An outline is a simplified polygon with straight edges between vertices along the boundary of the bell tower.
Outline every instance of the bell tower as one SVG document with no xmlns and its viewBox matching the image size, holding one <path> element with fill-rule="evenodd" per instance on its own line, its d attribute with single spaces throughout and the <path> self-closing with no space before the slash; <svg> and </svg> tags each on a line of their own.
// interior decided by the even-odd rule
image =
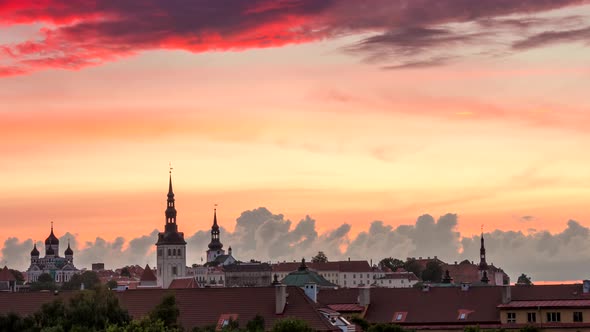
<svg viewBox="0 0 590 332">
<path fill-rule="evenodd" d="M 176 222 L 177 212 L 175 208 L 175 196 L 173 190 L 171 175 L 172 168 L 170 166 L 169 185 L 169 190 L 167 196 L 167 207 L 165 211 L 165 215 L 166 219 L 164 232 L 158 233 L 158 240 L 156 244 L 157 248 L 157 285 L 163 288 L 168 288 L 173 279 L 178 278 L 183 278 L 186 274 L 186 243 L 183 232 L 178 232 L 178 227 Z"/>
</svg>

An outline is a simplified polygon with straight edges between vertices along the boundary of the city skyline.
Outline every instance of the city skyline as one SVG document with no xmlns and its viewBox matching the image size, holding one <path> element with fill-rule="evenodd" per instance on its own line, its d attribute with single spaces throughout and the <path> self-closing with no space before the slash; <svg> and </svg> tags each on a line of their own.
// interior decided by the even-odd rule
<svg viewBox="0 0 590 332">
<path fill-rule="evenodd" d="M 558 281 L 558 268 L 569 269 L 576 276 L 563 279 L 584 279 L 582 266 L 590 260 L 590 211 L 586 207 L 590 196 L 589 109 L 586 87 L 589 83 L 590 2 L 585 0 L 388 1 L 249 1 L 149 2 L 44 1 L 9 1 L 0 3 L 0 180 L 4 189 L 0 194 L 1 260 L 12 264 L 21 250 L 26 260 L 34 242 L 45 238 L 52 220 L 58 233 L 72 238 L 74 251 L 86 251 L 88 260 L 99 255 L 135 260 L 142 266 L 155 247 L 154 231 L 163 229 L 168 163 L 173 163 L 179 225 L 191 246 L 199 246 L 211 223 L 214 205 L 219 203 L 220 223 L 237 256 L 261 250 L 261 258 L 270 257 L 270 243 L 253 246 L 243 239 L 251 234 L 267 234 L 276 248 L 309 240 L 310 245 L 292 260 L 321 249 L 322 240 L 330 244 L 331 257 L 377 258 L 439 255 L 452 261 L 470 257 L 484 224 L 494 263 L 512 272 Z M 251 221 L 251 228 L 236 227 Z"/>
</svg>

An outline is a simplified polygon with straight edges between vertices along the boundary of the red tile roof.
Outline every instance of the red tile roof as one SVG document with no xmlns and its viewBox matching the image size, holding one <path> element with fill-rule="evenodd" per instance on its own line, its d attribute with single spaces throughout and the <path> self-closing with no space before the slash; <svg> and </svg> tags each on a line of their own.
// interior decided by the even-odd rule
<svg viewBox="0 0 590 332">
<path fill-rule="evenodd" d="M 144 281 L 142 282 L 149 281 L 157 281 L 157 277 L 156 276 L 151 269 L 147 263 L 145 267 L 141 276 L 140 281 Z"/>
<path fill-rule="evenodd" d="M 352 304 L 331 304 L 327 305 L 327 307 L 338 312 L 362 312 L 364 309 L 364 307 L 354 303 Z"/>
<path fill-rule="evenodd" d="M 266 327 L 268 331 L 277 320 L 288 317 L 293 317 L 305 320 L 316 331 L 340 331 L 327 321 L 319 311 L 319 306 L 308 299 L 301 288 L 293 287 L 287 287 L 288 296 L 287 303 L 283 314 L 275 314 L 275 287 L 254 287 L 252 288 L 214 288 L 180 289 L 173 290 L 165 289 L 141 289 L 116 292 L 122 306 L 128 310 L 132 317 L 139 318 L 146 316 L 162 299 L 166 294 L 173 293 L 180 311 L 179 322 L 182 326 L 189 330 L 196 326 L 216 325 L 221 315 L 229 313 L 238 314 L 238 322 L 241 327 L 258 314 L 264 317 Z M 0 293 L 0 313 L 14 312 L 24 316 L 34 313 L 44 304 L 60 298 L 67 302 L 76 292 L 60 292 L 57 296 L 50 292 L 29 292 L 25 293 Z"/>
<path fill-rule="evenodd" d="M 502 304 L 497 307 L 499 308 L 536 308 L 540 307 L 545 308 L 569 308 L 573 307 L 580 308 L 590 308 L 590 299 L 576 299 L 572 300 L 547 300 L 525 301 L 512 301 L 507 304 Z"/>
<path fill-rule="evenodd" d="M 195 288 L 199 288 L 198 283 L 194 281 L 196 280 L 193 278 L 182 278 L 178 279 L 174 279 L 169 286 L 169 289 L 178 289 Z"/>
<path fill-rule="evenodd" d="M 11 273 L 7 267 L 8 266 L 4 266 L 4 268 L 0 270 L 0 281 L 4 282 L 9 281 L 15 281 L 16 279 L 12 273 Z"/>
</svg>

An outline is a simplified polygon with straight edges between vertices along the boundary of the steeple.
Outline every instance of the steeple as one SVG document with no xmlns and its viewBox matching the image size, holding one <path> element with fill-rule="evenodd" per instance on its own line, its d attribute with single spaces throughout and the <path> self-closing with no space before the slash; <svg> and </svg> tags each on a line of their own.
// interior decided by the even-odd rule
<svg viewBox="0 0 590 332">
<path fill-rule="evenodd" d="M 220 232 L 218 222 L 217 224 L 216 208 L 214 208 L 214 213 L 213 224 L 211 228 L 211 241 L 209 245 L 208 244 L 209 249 L 213 251 L 220 250 L 223 248 L 223 244 L 220 241 Z"/>
<path fill-rule="evenodd" d="M 166 226 L 168 229 L 168 224 L 172 224 L 176 225 L 176 220 L 177 212 L 175 208 L 175 201 L 172 183 L 171 172 L 172 168 L 171 168 L 169 174 L 170 172 L 169 179 L 169 190 L 167 196 L 167 208 L 165 212 L 166 218 Z"/>
<path fill-rule="evenodd" d="M 167 196 L 167 206 L 165 212 L 166 221 L 165 226 L 164 232 L 160 233 L 158 239 L 158 244 L 186 244 L 183 233 L 178 232 L 178 227 L 176 222 L 177 212 L 175 208 L 175 199 L 173 189 L 171 173 L 172 171 L 172 167 L 170 167 L 169 174 L 169 188 Z"/>
<path fill-rule="evenodd" d="M 480 257 L 479 270 L 487 270 L 488 266 L 486 260 L 486 251 L 484 243 L 483 231 L 482 229 L 481 238 Z"/>
<path fill-rule="evenodd" d="M 68 246 L 64 253 L 65 256 L 71 256 L 73 255 L 73 251 L 70 246 L 70 241 L 68 238 Z"/>
</svg>

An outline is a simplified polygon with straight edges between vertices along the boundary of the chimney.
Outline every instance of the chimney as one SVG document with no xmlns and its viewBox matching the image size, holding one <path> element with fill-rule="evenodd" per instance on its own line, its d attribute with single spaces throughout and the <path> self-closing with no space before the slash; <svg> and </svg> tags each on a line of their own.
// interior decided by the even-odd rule
<svg viewBox="0 0 590 332">
<path fill-rule="evenodd" d="M 350 258 L 349 256 L 348 259 L 349 263 L 351 259 Z"/>
<path fill-rule="evenodd" d="M 304 291 L 305 295 L 309 298 L 315 303 L 317 303 L 317 297 L 318 289 L 317 284 L 313 283 L 306 283 L 304 287 Z"/>
<path fill-rule="evenodd" d="M 359 300 L 358 298 L 359 305 L 363 306 L 364 307 L 368 306 L 370 303 L 370 294 L 371 288 L 367 286 L 363 287 L 360 287 L 359 290 Z"/>
<path fill-rule="evenodd" d="M 279 284 L 275 286 L 275 313 L 277 314 L 281 314 L 285 311 L 284 310 L 287 303 L 287 286 L 283 284 Z"/>
<path fill-rule="evenodd" d="M 511 287 L 508 283 L 508 285 L 503 285 L 502 288 L 502 302 L 503 304 L 507 304 L 511 302 Z"/>
<path fill-rule="evenodd" d="M 590 292 L 590 280 L 583 280 L 583 293 L 585 294 L 589 294 Z"/>
</svg>

